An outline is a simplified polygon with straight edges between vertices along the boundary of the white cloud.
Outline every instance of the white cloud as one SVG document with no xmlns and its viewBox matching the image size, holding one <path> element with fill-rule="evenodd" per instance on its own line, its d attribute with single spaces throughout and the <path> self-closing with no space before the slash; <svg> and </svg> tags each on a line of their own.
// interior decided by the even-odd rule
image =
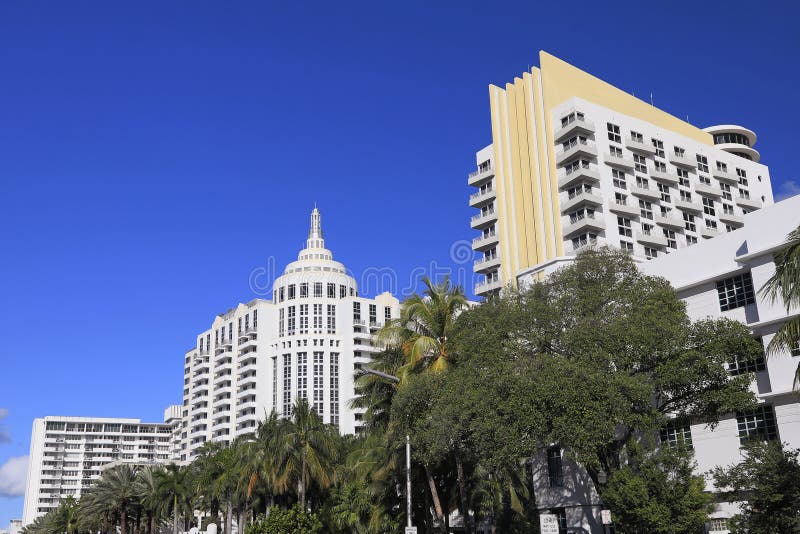
<svg viewBox="0 0 800 534">
<path fill-rule="evenodd" d="M 10 457 L 4 464 L 0 466 L 0 497 L 16 497 L 23 496 L 25 492 L 28 463 L 28 456 Z"/>
<path fill-rule="evenodd" d="M 795 195 L 800 194 L 800 183 L 795 180 L 785 180 L 778 186 L 778 190 L 775 196 L 775 201 L 780 201 Z"/>
</svg>

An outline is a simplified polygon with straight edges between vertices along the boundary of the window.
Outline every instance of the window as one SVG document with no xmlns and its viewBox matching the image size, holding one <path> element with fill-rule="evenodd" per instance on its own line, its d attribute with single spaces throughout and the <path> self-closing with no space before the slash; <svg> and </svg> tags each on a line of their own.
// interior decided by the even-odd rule
<svg viewBox="0 0 800 534">
<path fill-rule="evenodd" d="M 664 147 L 663 142 L 654 138 L 651 139 L 653 145 L 656 149 L 656 153 L 655 156 L 658 157 L 664 158 L 665 156 Z"/>
<path fill-rule="evenodd" d="M 647 259 L 651 259 L 657 257 L 658 253 L 657 249 L 651 247 L 645 246 L 644 248 L 645 256 Z"/>
<path fill-rule="evenodd" d="M 717 222 L 713 220 L 709 219 L 706 219 L 705 222 L 705 226 L 708 228 L 712 229 L 716 229 L 717 227 Z"/>
<path fill-rule="evenodd" d="M 388 324 L 391 320 L 391 307 L 385 305 L 384 310 L 384 318 L 385 324 Z"/>
<path fill-rule="evenodd" d="M 686 230 L 694 232 L 696 231 L 695 216 L 691 214 L 685 213 L 683 215 L 684 222 L 684 226 Z"/>
<path fill-rule="evenodd" d="M 675 146 L 674 147 L 674 152 L 675 156 L 680 157 L 684 157 L 685 155 L 685 149 L 681 147 Z"/>
<path fill-rule="evenodd" d="M 322 333 L 322 304 L 313 304 L 313 329 L 314 333 Z"/>
<path fill-rule="evenodd" d="M 584 114 L 576 111 L 569 114 L 561 118 L 561 127 L 565 127 L 569 124 L 577 120 L 584 121 Z"/>
<path fill-rule="evenodd" d="M 299 294 L 300 298 L 307 298 L 308 296 L 308 284 L 307 282 L 299 284 L 300 289 Z"/>
<path fill-rule="evenodd" d="M 686 237 L 687 245 L 692 245 L 697 243 L 698 242 L 698 238 L 695 236 L 687 235 Z"/>
<path fill-rule="evenodd" d="M 283 337 L 285 331 L 284 327 L 285 321 L 284 316 L 285 318 L 285 311 L 283 308 L 279 309 L 279 337 Z"/>
<path fill-rule="evenodd" d="M 620 241 L 620 247 L 623 252 L 630 253 L 632 254 L 634 251 L 634 246 L 632 243 L 625 241 Z"/>
<path fill-rule="evenodd" d="M 716 284 L 721 311 L 724 311 L 744 306 L 755 302 L 752 278 L 750 271 L 745 273 L 732 277 L 717 281 Z"/>
<path fill-rule="evenodd" d="M 709 177 L 701 175 L 699 175 L 698 180 L 703 184 L 711 186 L 711 180 Z"/>
<path fill-rule="evenodd" d="M 633 155 L 635 171 L 645 173 L 647 173 L 646 159 L 645 156 L 635 154 Z"/>
<path fill-rule="evenodd" d="M 320 282 L 315 282 L 314 285 L 314 297 L 322 297 L 323 291 L 323 284 Z"/>
<path fill-rule="evenodd" d="M 691 449 L 693 448 L 691 432 L 690 426 L 688 421 L 684 419 L 676 419 L 668 422 L 660 432 L 660 440 L 662 444 L 665 444 L 673 448 L 677 448 L 682 445 Z"/>
<path fill-rule="evenodd" d="M 640 133 L 635 131 L 631 131 L 631 139 L 635 142 L 639 143 L 643 143 L 643 135 Z"/>
<path fill-rule="evenodd" d="M 663 233 L 667 241 L 667 247 L 674 249 L 677 249 L 677 244 L 675 231 L 667 229 L 663 229 Z"/>
<path fill-rule="evenodd" d="M 722 191 L 722 197 L 727 200 L 732 200 L 731 187 L 729 184 L 722 183 L 721 182 L 720 187 Z"/>
<path fill-rule="evenodd" d="M 354 302 L 353 305 L 353 317 L 354 321 L 359 321 L 361 318 L 361 303 L 359 302 Z"/>
<path fill-rule="evenodd" d="M 330 298 L 336 298 L 336 284 L 332 283 L 328 283 L 327 286 L 327 297 Z"/>
<path fill-rule="evenodd" d="M 339 353 L 330 353 L 330 371 L 329 375 L 330 385 L 330 423 L 335 426 L 338 426 L 339 422 Z"/>
<path fill-rule="evenodd" d="M 709 532 L 720 531 L 729 531 L 728 518 L 709 518 Z"/>
<path fill-rule="evenodd" d="M 658 161 L 654 161 L 654 170 L 659 172 L 666 173 L 667 171 L 666 165 L 664 162 Z"/>
<path fill-rule="evenodd" d="M 583 168 L 588 168 L 591 166 L 587 160 L 579 159 L 567 164 L 565 167 L 565 173 L 568 175 L 573 173 Z"/>
<path fill-rule="evenodd" d="M 294 335 L 295 333 L 296 322 L 295 313 L 295 306 L 289 306 L 287 309 L 287 335 Z"/>
<path fill-rule="evenodd" d="M 735 356 L 727 365 L 727 368 L 730 374 L 734 376 L 750 372 L 764 371 L 766 369 L 765 364 L 765 359 L 763 353 L 756 358 L 748 360 L 741 359 Z"/>
<path fill-rule="evenodd" d="M 291 358 L 291 354 L 283 354 L 283 415 L 287 416 L 291 414 L 291 387 L 292 377 Z"/>
<path fill-rule="evenodd" d="M 742 198 L 746 199 L 750 199 L 750 195 L 748 190 L 739 188 L 739 196 Z"/>
<path fill-rule="evenodd" d="M 614 157 L 617 157 L 622 158 L 623 156 L 623 152 L 621 148 L 613 146 L 610 146 L 610 155 Z"/>
<path fill-rule="evenodd" d="M 767 405 L 762 405 L 755 409 L 743 412 L 736 412 L 740 443 L 744 444 L 747 440 L 774 440 L 778 438 L 777 428 L 773 406 Z"/>
<path fill-rule="evenodd" d="M 566 151 L 578 145 L 578 144 L 585 145 L 587 144 L 587 138 L 584 136 L 574 136 L 562 143 L 563 151 Z"/>
<path fill-rule="evenodd" d="M 344 285 L 339 284 L 339 298 L 346 298 L 347 294 L 347 287 Z"/>
<path fill-rule="evenodd" d="M 321 418 L 323 415 L 323 391 L 324 387 L 323 368 L 323 352 L 313 352 L 313 408 Z"/>
<path fill-rule="evenodd" d="M 670 189 L 668 185 L 659 183 L 658 188 L 661 194 L 661 201 L 666 202 L 671 202 Z"/>
<path fill-rule="evenodd" d="M 686 187 L 689 187 L 689 174 L 687 170 L 676 167 L 676 173 L 679 179 L 679 185 Z"/>
<path fill-rule="evenodd" d="M 644 178 L 645 177 L 636 176 L 636 181 L 637 187 L 644 189 L 649 189 L 649 183 L 648 179 Z"/>
<path fill-rule="evenodd" d="M 300 321 L 299 326 L 299 333 L 304 334 L 308 333 L 309 325 L 309 304 L 301 304 L 299 307 L 299 317 Z"/>
<path fill-rule="evenodd" d="M 590 245 L 595 245 L 597 241 L 597 235 L 593 233 L 586 233 L 578 236 L 572 239 L 572 245 L 574 250 Z"/>
<path fill-rule="evenodd" d="M 307 353 L 303 352 L 297 353 L 297 398 L 307 399 Z"/>
<path fill-rule="evenodd" d="M 703 211 L 706 215 L 715 216 L 715 211 L 714 202 L 711 198 L 702 196 Z"/>
<path fill-rule="evenodd" d="M 620 236 L 632 237 L 631 220 L 623 217 L 618 217 L 618 229 Z"/>
<path fill-rule="evenodd" d="M 722 203 L 723 213 L 729 215 L 733 215 L 734 211 L 733 205 L 725 203 Z"/>
<path fill-rule="evenodd" d="M 680 199 L 685 202 L 692 202 L 692 198 L 691 193 L 683 190 L 679 190 Z"/>
<path fill-rule="evenodd" d="M 573 224 L 585 218 L 589 218 L 593 219 L 595 211 L 591 208 L 581 208 L 569 214 L 570 219 L 570 223 Z"/>
<path fill-rule="evenodd" d="M 279 302 L 283 302 L 285 297 L 285 289 L 283 286 L 279 288 Z"/>
<path fill-rule="evenodd" d="M 627 195 L 621 193 L 615 192 L 615 203 L 619 205 L 627 205 Z"/>
<path fill-rule="evenodd" d="M 649 202 L 643 200 L 639 200 L 640 212 L 641 217 L 643 218 L 652 220 L 653 218 L 652 204 Z"/>
<path fill-rule="evenodd" d="M 562 457 L 562 451 L 559 446 L 549 447 L 547 451 L 548 472 L 549 486 L 552 487 L 562 487 L 564 483 Z"/>
<path fill-rule="evenodd" d="M 568 534 L 566 514 L 565 508 L 555 508 L 548 511 L 557 517 L 558 522 L 559 534 Z"/>
<path fill-rule="evenodd" d="M 737 176 L 739 179 L 740 183 L 744 180 L 746 186 L 746 179 L 747 175 L 745 170 L 738 168 L 736 168 L 736 172 Z"/>
<path fill-rule="evenodd" d="M 718 161 L 717 160 L 716 165 L 717 170 L 722 172 L 727 173 L 727 164 L 723 162 Z"/>
<path fill-rule="evenodd" d="M 585 192 L 590 193 L 592 192 L 592 188 L 591 184 L 583 183 L 575 186 L 567 190 L 568 198 L 571 199 Z"/>
<path fill-rule="evenodd" d="M 698 154 L 697 153 L 696 158 L 698 165 L 698 171 L 703 172 L 709 172 L 708 161 L 707 157 Z"/>
<path fill-rule="evenodd" d="M 331 304 L 327 305 L 327 333 L 332 334 L 336 334 L 336 306 Z"/>
<path fill-rule="evenodd" d="M 295 295 L 296 289 L 296 288 L 295 284 L 290 284 L 288 285 L 287 294 L 287 299 L 291 300 L 295 299 L 296 293 Z"/>
<path fill-rule="evenodd" d="M 611 123 L 607 123 L 608 139 L 613 142 L 617 143 L 621 143 L 620 129 L 618 125 L 615 125 Z"/>
<path fill-rule="evenodd" d="M 622 189 L 626 189 L 626 178 L 624 172 L 616 169 L 612 169 L 612 173 L 613 185 L 618 188 Z"/>
</svg>

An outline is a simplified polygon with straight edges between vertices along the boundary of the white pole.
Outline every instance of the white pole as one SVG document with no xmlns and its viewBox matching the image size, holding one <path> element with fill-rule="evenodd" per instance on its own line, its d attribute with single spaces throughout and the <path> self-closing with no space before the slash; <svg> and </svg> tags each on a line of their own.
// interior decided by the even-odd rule
<svg viewBox="0 0 800 534">
<path fill-rule="evenodd" d="M 407 474 L 406 478 L 407 502 L 407 526 L 410 527 L 412 526 L 412 514 L 411 510 L 412 504 L 411 490 L 410 459 L 410 437 L 408 434 L 406 437 L 406 468 Z"/>
</svg>

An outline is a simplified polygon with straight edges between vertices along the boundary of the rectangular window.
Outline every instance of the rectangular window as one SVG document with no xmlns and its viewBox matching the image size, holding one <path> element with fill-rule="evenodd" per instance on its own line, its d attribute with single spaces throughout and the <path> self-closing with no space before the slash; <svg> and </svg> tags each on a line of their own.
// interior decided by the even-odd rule
<svg viewBox="0 0 800 534">
<path fill-rule="evenodd" d="M 581 112 L 573 112 L 561 118 L 561 127 L 565 127 L 569 124 L 577 120 L 581 120 L 580 121 L 584 120 L 584 114 Z"/>
<path fill-rule="evenodd" d="M 634 246 L 632 243 L 625 241 L 620 241 L 620 247 L 622 251 L 629 253 L 633 253 L 634 251 Z"/>
<path fill-rule="evenodd" d="M 652 220 L 653 218 L 652 204 L 646 201 L 640 200 L 639 202 L 640 210 L 640 214 L 642 218 L 648 219 Z"/>
<path fill-rule="evenodd" d="M 643 135 L 640 133 L 632 130 L 630 133 L 631 133 L 631 138 L 634 142 L 643 143 Z"/>
<path fill-rule="evenodd" d="M 658 161 L 654 161 L 654 170 L 664 173 L 668 172 L 667 171 L 666 164 L 663 162 Z"/>
<path fill-rule="evenodd" d="M 660 440 L 662 444 L 665 444 L 673 448 L 677 448 L 682 445 L 691 449 L 693 448 L 691 431 L 690 426 L 688 421 L 684 419 L 676 419 L 668 422 L 660 432 Z"/>
<path fill-rule="evenodd" d="M 327 333 L 332 334 L 336 333 L 336 305 L 327 304 Z"/>
<path fill-rule="evenodd" d="M 303 352 L 297 353 L 297 399 L 307 399 L 307 353 Z"/>
<path fill-rule="evenodd" d="M 313 327 L 314 333 L 322 333 L 323 324 L 322 317 L 322 304 L 313 304 Z"/>
<path fill-rule="evenodd" d="M 766 368 L 764 355 L 762 354 L 754 359 L 746 360 L 735 357 L 726 365 L 730 374 L 734 376 L 750 372 L 755 372 L 764 371 Z"/>
<path fill-rule="evenodd" d="M 370 325 L 373 325 L 377 323 L 377 306 L 374 304 L 369 304 L 369 317 Z"/>
<path fill-rule="evenodd" d="M 613 142 L 617 143 L 621 143 L 620 129 L 618 125 L 615 125 L 611 123 L 607 123 L 608 139 Z"/>
<path fill-rule="evenodd" d="M 323 295 L 323 284 L 320 282 L 315 282 L 314 285 L 314 297 L 322 297 Z"/>
<path fill-rule="evenodd" d="M 636 183 L 638 187 L 645 189 L 649 189 L 649 183 L 648 179 L 638 176 L 636 176 Z"/>
<path fill-rule="evenodd" d="M 656 150 L 656 152 L 655 156 L 658 157 L 664 158 L 665 156 L 664 147 L 663 142 L 652 137 L 651 141 Z"/>
<path fill-rule="evenodd" d="M 677 249 L 677 244 L 675 231 L 667 229 L 663 229 L 663 233 L 667 241 L 667 248 Z"/>
<path fill-rule="evenodd" d="M 285 299 L 285 288 L 282 286 L 281 286 L 278 291 L 279 295 L 279 302 L 283 302 Z"/>
<path fill-rule="evenodd" d="M 727 164 L 723 162 L 717 161 L 716 164 L 717 170 L 724 172 L 727 172 Z"/>
<path fill-rule="evenodd" d="M 685 224 L 685 230 L 696 232 L 695 216 L 687 213 L 683 213 L 683 217 Z"/>
<path fill-rule="evenodd" d="M 287 299 L 291 300 L 296 298 L 296 288 L 295 284 L 289 284 L 288 286 L 287 295 Z"/>
<path fill-rule="evenodd" d="M 618 217 L 618 229 L 620 236 L 628 237 L 632 237 L 631 220 L 623 217 Z"/>
<path fill-rule="evenodd" d="M 291 391 L 292 377 L 291 354 L 283 354 L 283 415 L 288 417 L 291 413 Z"/>
<path fill-rule="evenodd" d="M 580 235 L 576 237 L 571 240 L 573 248 L 573 250 L 577 250 L 583 247 L 597 244 L 597 235 L 593 233 L 586 233 Z"/>
<path fill-rule="evenodd" d="M 287 309 L 287 335 L 295 335 L 296 331 L 296 327 L 295 306 L 289 306 Z"/>
<path fill-rule="evenodd" d="M 720 187 L 722 191 L 722 197 L 727 200 L 732 200 L 731 186 L 728 184 L 722 183 L 721 182 Z"/>
<path fill-rule="evenodd" d="M 646 158 L 645 156 L 635 154 L 633 155 L 635 171 L 643 173 L 647 173 Z"/>
<path fill-rule="evenodd" d="M 330 383 L 330 423 L 333 425 L 338 427 L 339 423 L 339 353 L 330 353 L 330 371 L 329 375 Z"/>
<path fill-rule="evenodd" d="M 324 352 L 313 352 L 313 407 L 319 416 L 323 418 L 323 391 L 324 387 L 323 368 L 323 362 Z"/>
<path fill-rule="evenodd" d="M 724 311 L 744 306 L 755 302 L 752 278 L 750 271 L 745 273 L 732 277 L 717 281 L 716 283 L 721 311 Z"/>
<path fill-rule="evenodd" d="M 361 318 L 361 306 L 360 302 L 354 302 L 353 305 L 353 317 L 354 321 L 359 321 Z"/>
<path fill-rule="evenodd" d="M 327 297 L 330 298 L 336 298 L 336 284 L 331 283 L 327 283 Z"/>
<path fill-rule="evenodd" d="M 624 172 L 616 169 L 612 169 L 613 185 L 618 188 L 622 189 L 626 189 L 627 184 L 626 183 L 626 177 Z"/>
<path fill-rule="evenodd" d="M 285 334 L 285 311 L 283 308 L 279 309 L 279 337 L 283 337 Z"/>
<path fill-rule="evenodd" d="M 308 333 L 309 327 L 309 304 L 301 304 L 299 307 L 299 317 L 300 321 L 299 330 L 300 334 L 304 334 Z"/>
<path fill-rule="evenodd" d="M 648 259 L 656 258 L 658 256 L 658 252 L 657 249 L 650 247 L 646 246 L 644 247 L 645 257 Z"/>
<path fill-rule="evenodd" d="M 670 189 L 668 185 L 663 184 L 659 183 L 658 188 L 661 194 L 661 201 L 666 202 L 671 202 Z"/>
<path fill-rule="evenodd" d="M 308 296 L 308 291 L 309 287 L 307 282 L 305 282 L 300 284 L 300 289 L 299 294 L 300 298 L 307 298 Z"/>
<path fill-rule="evenodd" d="M 616 157 L 622 158 L 623 156 L 623 152 L 621 148 L 612 145 L 610 148 L 610 155 Z"/>
<path fill-rule="evenodd" d="M 703 207 L 704 212 L 706 215 L 715 216 L 715 208 L 713 199 L 707 197 L 701 196 Z"/>
<path fill-rule="evenodd" d="M 697 243 L 698 242 L 698 238 L 695 236 L 687 235 L 686 237 L 687 245 L 692 245 Z"/>
<path fill-rule="evenodd" d="M 554 446 L 547 449 L 548 472 L 549 486 L 552 487 L 562 487 L 564 483 L 562 457 L 562 451 L 560 447 Z"/>
<path fill-rule="evenodd" d="M 680 199 L 685 202 L 692 202 L 692 198 L 691 193 L 688 192 L 680 189 L 679 193 L 680 195 Z"/>
<path fill-rule="evenodd" d="M 749 440 L 774 440 L 778 438 L 777 426 L 773 406 L 762 404 L 756 409 L 743 412 L 737 412 L 737 422 L 740 441 L 743 444 Z"/>
<path fill-rule="evenodd" d="M 708 161 L 707 157 L 698 154 L 697 153 L 696 158 L 698 165 L 698 171 L 707 173 L 709 172 Z"/>
<path fill-rule="evenodd" d="M 339 298 L 346 298 L 347 296 L 347 287 L 344 285 L 340 284 L 339 287 Z"/>
<path fill-rule="evenodd" d="M 391 320 L 391 307 L 385 305 L 384 310 L 384 318 L 385 324 L 389 324 Z"/>
</svg>

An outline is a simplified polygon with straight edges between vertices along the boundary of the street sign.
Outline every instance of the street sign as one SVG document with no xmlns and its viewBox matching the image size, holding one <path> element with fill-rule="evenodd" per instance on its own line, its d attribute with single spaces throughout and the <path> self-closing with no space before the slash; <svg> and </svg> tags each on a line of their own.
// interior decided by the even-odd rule
<svg viewBox="0 0 800 534">
<path fill-rule="evenodd" d="M 540 514 L 540 534 L 559 534 L 559 526 L 558 517 L 553 514 Z"/>
<path fill-rule="evenodd" d="M 602 524 L 607 525 L 613 524 L 612 523 L 611 514 L 610 510 L 604 510 L 601 510 L 601 514 Z"/>
<path fill-rule="evenodd" d="M 414 526 L 410 527 L 405 527 L 405 529 L 404 534 L 417 534 L 417 527 L 412 527 Z"/>
</svg>

